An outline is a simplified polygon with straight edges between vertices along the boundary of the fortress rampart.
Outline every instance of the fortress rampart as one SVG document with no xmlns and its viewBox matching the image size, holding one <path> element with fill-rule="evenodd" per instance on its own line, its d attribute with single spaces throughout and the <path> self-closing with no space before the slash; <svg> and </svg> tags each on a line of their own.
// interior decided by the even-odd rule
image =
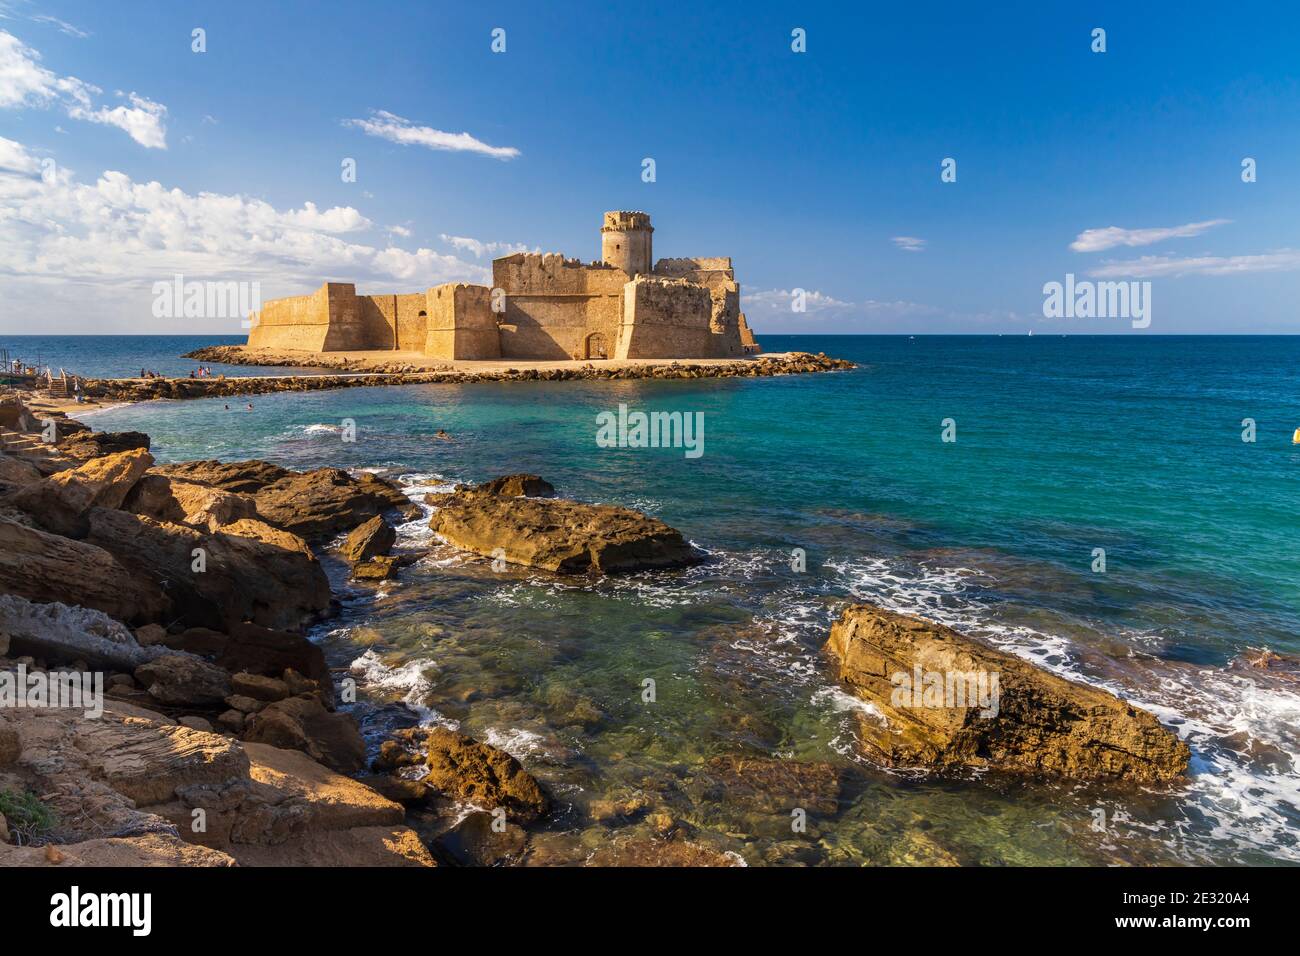
<svg viewBox="0 0 1300 956">
<path fill-rule="evenodd" d="M 651 264 L 653 226 L 646 212 L 606 212 L 601 232 L 602 259 L 588 264 L 556 254 L 519 253 L 493 260 L 493 287 L 451 282 L 417 293 L 358 296 L 354 284 L 326 282 L 315 293 L 265 302 L 247 342 L 254 347 L 316 351 L 408 351 L 448 360 L 533 359 L 722 358 L 760 351 L 739 307 L 739 293 L 730 258 L 673 258 Z"/>
</svg>

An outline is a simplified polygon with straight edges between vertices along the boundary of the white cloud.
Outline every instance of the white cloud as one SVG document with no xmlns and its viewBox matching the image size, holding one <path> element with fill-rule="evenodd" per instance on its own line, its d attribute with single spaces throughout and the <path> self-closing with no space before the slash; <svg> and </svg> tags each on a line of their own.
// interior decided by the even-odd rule
<svg viewBox="0 0 1300 956">
<path fill-rule="evenodd" d="M 350 119 L 343 121 L 345 126 L 354 126 L 371 135 L 404 145 L 419 145 L 433 150 L 466 151 L 480 154 L 503 160 L 513 159 L 521 154 L 515 147 L 497 147 L 486 144 L 467 133 L 450 133 L 424 126 L 415 126 L 407 119 L 382 110 L 373 110 L 369 119 Z"/>
<path fill-rule="evenodd" d="M 899 248 L 904 251 L 911 252 L 920 252 L 925 250 L 927 240 L 914 237 L 901 236 L 891 237 L 891 241 Z"/>
<path fill-rule="evenodd" d="M 797 316 L 809 316 L 818 317 L 832 311 L 846 311 L 854 308 L 854 303 L 842 301 L 816 290 L 804 290 L 803 304 L 804 312 L 795 312 L 793 308 L 795 290 L 772 289 L 749 292 L 742 291 L 742 311 L 773 315 L 783 313 Z"/>
<path fill-rule="evenodd" d="M 30 155 L 20 143 L 0 136 L 0 175 L 5 171 L 23 174 L 33 174 L 39 170 L 40 164 L 36 157 Z"/>
<path fill-rule="evenodd" d="M 40 162 L 23 145 L 0 137 L 0 276 L 11 304 L 37 306 L 46 291 L 82 287 L 80 321 L 93 309 L 128 311 L 123 303 L 138 303 L 132 288 L 148 290 L 152 283 L 178 273 L 197 280 L 261 281 L 265 298 L 308 291 L 327 279 L 377 285 L 376 291 L 418 290 L 446 281 L 490 282 L 487 268 L 424 248 L 412 251 L 348 238 L 373 227 L 369 220 L 352 207 L 319 208 L 310 201 L 295 209 L 279 209 L 255 197 L 204 192 L 193 194 L 155 182 L 136 182 L 119 171 L 104 171 L 94 183 L 79 182 L 66 167 L 46 181 L 36 174 Z M 21 307 L 6 313 L 21 315 Z"/>
<path fill-rule="evenodd" d="M 1133 260 L 1107 262 L 1089 272 L 1091 276 L 1099 278 L 1150 278 L 1192 275 L 1222 276 L 1262 272 L 1294 271 L 1300 268 L 1300 250 L 1282 249 L 1273 252 L 1262 254 L 1231 256 L 1172 257 L 1146 256 Z"/>
<path fill-rule="evenodd" d="M 62 32 L 66 34 L 81 39 L 89 38 L 90 33 L 82 30 L 74 25 L 55 17 L 48 15 L 37 15 L 30 18 L 33 22 L 49 24 L 55 26 Z"/>
<path fill-rule="evenodd" d="M 521 243 L 511 243 L 494 241 L 490 242 L 485 242 L 469 237 L 464 237 L 441 234 L 440 239 L 454 248 L 461 251 L 469 252 L 477 258 L 481 258 L 486 254 L 494 255 L 498 253 L 509 255 L 520 252 L 526 252 L 530 251 L 527 246 Z"/>
<path fill-rule="evenodd" d="M 1081 232 L 1070 246 L 1071 250 L 1078 252 L 1097 252 L 1120 246 L 1137 247 L 1149 245 L 1173 238 L 1185 238 L 1198 236 L 1212 228 L 1230 222 L 1224 218 L 1175 226 L 1140 229 L 1126 229 L 1114 226 L 1098 229 L 1091 229 Z"/>
<path fill-rule="evenodd" d="M 132 105 L 128 108 L 120 105 L 111 109 L 105 107 L 92 111 L 78 107 L 67 110 L 70 117 L 122 128 L 139 144 L 148 148 L 166 149 L 166 133 L 163 121 L 167 107 L 131 92 L 127 97 Z"/>
<path fill-rule="evenodd" d="M 93 99 L 104 91 L 73 76 L 61 77 L 40 64 L 40 54 L 7 32 L 0 30 L 0 109 L 62 107 L 71 118 L 117 127 L 127 132 L 135 141 L 148 148 L 166 149 L 164 118 L 166 107 L 132 92 L 126 96 L 131 105 L 95 108 Z"/>
<path fill-rule="evenodd" d="M 388 233 L 404 238 L 408 238 L 412 235 L 412 231 L 408 228 L 400 225 L 393 225 L 388 228 Z"/>
</svg>

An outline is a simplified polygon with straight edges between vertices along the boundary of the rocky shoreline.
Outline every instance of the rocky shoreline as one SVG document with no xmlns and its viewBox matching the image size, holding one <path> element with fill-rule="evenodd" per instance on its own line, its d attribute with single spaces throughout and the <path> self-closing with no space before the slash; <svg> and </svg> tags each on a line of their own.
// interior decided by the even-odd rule
<svg viewBox="0 0 1300 956">
<path fill-rule="evenodd" d="M 482 370 L 445 366 L 429 369 L 406 363 L 365 362 L 323 354 L 250 352 L 241 346 L 212 346 L 188 353 L 185 357 L 204 362 L 272 367 L 314 367 L 338 369 L 347 374 L 327 374 L 193 378 L 115 379 L 90 378 L 82 380 L 83 393 L 89 398 L 104 401 L 128 402 L 246 396 L 288 391 L 311 391 L 358 387 L 455 383 L 653 379 L 752 378 L 854 369 L 854 362 L 803 352 L 724 362 L 696 362 L 676 360 L 659 363 L 611 365 L 589 363 L 574 367 L 505 367 Z"/>
<path fill-rule="evenodd" d="M 0 458 L 0 679 L 100 679 L 104 713 L 52 706 L 0 707 L 0 797 L 16 816 L 0 820 L 0 865 L 398 865 L 547 864 L 543 828 L 560 802 L 515 757 L 488 743 L 444 728 L 417 726 L 395 732 L 370 752 L 348 705 L 356 700 L 352 675 L 331 666 L 304 630 L 338 609 L 320 556 L 338 556 L 358 581 L 392 578 L 423 555 L 398 546 L 394 525 L 424 514 L 397 485 L 375 476 L 325 468 L 300 473 L 263 461 L 155 463 L 144 433 L 96 433 L 69 418 L 57 419 L 56 442 L 44 443 L 40 423 L 15 399 L 0 405 L 7 440 Z M 865 756 L 886 767 L 961 768 L 1146 784 L 1174 781 L 1187 769 L 1188 748 L 1152 716 L 1102 691 L 1075 684 L 937 625 L 855 605 L 831 629 L 826 665 L 884 721 L 864 715 L 859 744 Z M 454 548 L 554 574 L 595 575 L 687 566 L 702 559 L 677 530 L 634 510 L 562 499 L 540 476 L 519 474 L 430 496 L 430 527 Z M 695 775 L 698 785 L 785 817 L 793 801 L 830 817 L 839 811 L 840 770 L 830 765 L 756 755 L 715 758 Z M 590 864 L 731 865 L 737 863 L 643 794 L 591 803 L 593 821 L 631 828 L 632 839 L 590 854 Z M 917 707 L 899 699 L 891 674 L 923 670 L 1000 675 L 1000 697 L 991 715 L 945 699 Z"/>
</svg>

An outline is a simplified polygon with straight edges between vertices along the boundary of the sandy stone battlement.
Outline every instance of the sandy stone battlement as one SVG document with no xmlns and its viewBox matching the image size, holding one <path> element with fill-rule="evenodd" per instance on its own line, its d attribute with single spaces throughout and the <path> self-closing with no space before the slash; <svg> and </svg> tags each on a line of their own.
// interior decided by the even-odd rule
<svg viewBox="0 0 1300 956">
<path fill-rule="evenodd" d="M 417 352 L 447 361 L 508 359 L 535 360 L 740 357 L 761 351 L 739 308 L 739 292 L 730 258 L 673 258 L 652 265 L 652 227 L 648 213 L 634 211 L 607 211 L 601 230 L 602 259 L 589 264 L 557 253 L 519 253 L 493 260 L 493 287 L 451 282 L 416 293 L 357 295 L 355 284 L 327 282 L 312 294 L 268 301 L 254 318 L 248 347 L 322 352 L 367 351 Z"/>
</svg>

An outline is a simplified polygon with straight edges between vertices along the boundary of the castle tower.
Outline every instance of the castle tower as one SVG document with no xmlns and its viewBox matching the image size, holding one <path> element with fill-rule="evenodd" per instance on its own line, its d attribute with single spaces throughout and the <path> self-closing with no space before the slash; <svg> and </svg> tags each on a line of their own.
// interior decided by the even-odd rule
<svg viewBox="0 0 1300 956">
<path fill-rule="evenodd" d="M 623 270 L 630 276 L 650 273 L 652 268 L 652 228 L 648 213 L 628 211 L 612 211 L 604 213 L 604 224 L 602 228 L 602 261 Z"/>
</svg>

